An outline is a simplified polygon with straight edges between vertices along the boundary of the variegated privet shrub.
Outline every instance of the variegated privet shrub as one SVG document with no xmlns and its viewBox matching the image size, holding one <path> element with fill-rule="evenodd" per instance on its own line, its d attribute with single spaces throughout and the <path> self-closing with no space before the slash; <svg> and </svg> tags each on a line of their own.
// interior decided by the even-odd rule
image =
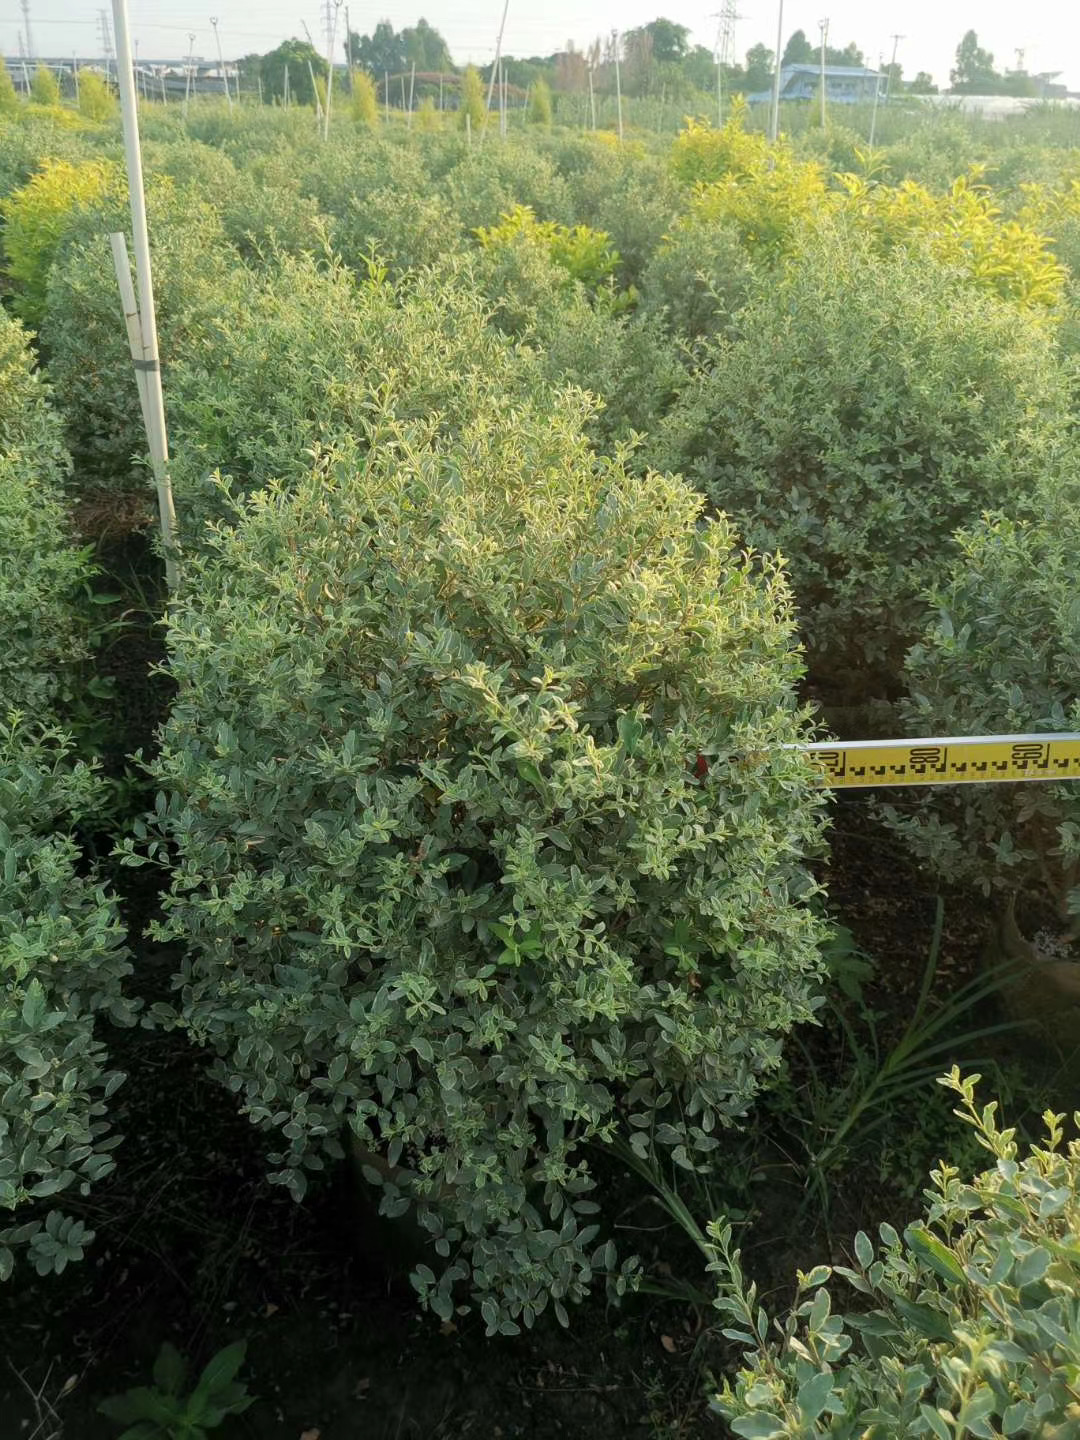
<svg viewBox="0 0 1080 1440">
<path fill-rule="evenodd" d="M 1080 481 L 1054 475 L 1036 489 L 1027 521 L 990 514 L 957 536 L 957 559 L 928 596 L 933 608 L 925 633 L 906 658 L 909 696 L 902 709 L 911 733 L 929 735 L 1019 734 L 1080 729 L 1080 606 L 1077 599 L 1077 556 L 1080 551 Z M 944 873 L 1007 897 L 1026 892 L 1044 909 L 1049 902 L 1062 918 L 1080 913 L 1080 795 L 1075 783 L 946 788 L 889 807 L 887 814 L 920 855 Z"/>
<path fill-rule="evenodd" d="M 1022 1153 L 1013 1130 L 998 1127 L 996 1101 L 979 1108 L 974 1098 L 978 1075 L 963 1080 L 955 1069 L 943 1082 L 961 1098 L 956 1114 L 971 1127 L 995 1163 L 968 1183 L 944 1161 L 932 1174 L 925 1220 L 908 1225 L 901 1238 L 889 1224 L 880 1225 L 880 1248 L 862 1231 L 854 1238 L 855 1267 L 821 1265 L 798 1277 L 798 1298 L 785 1320 L 772 1322 L 745 1281 L 729 1225 L 713 1226 L 720 1286 L 717 1306 L 728 1322 L 723 1334 L 747 1348 L 744 1366 L 714 1401 L 734 1435 L 753 1440 L 894 1440 L 900 1437 L 959 1440 L 963 1437 L 1021 1437 L 1025 1440 L 1066 1440 L 1080 1432 L 1077 1374 L 1080 1366 L 1080 1140 L 1064 1142 L 1063 1116 L 1046 1113 L 1047 1141 Z M 864 1297 L 856 1314 L 833 1314 L 829 1282 L 835 1272 Z"/>
<path fill-rule="evenodd" d="M 72 764 L 70 739 L 48 723 L 55 707 L 70 695 L 72 661 L 82 657 L 82 635 L 73 610 L 73 596 L 90 572 L 85 554 L 71 547 L 60 497 L 65 463 L 57 417 L 52 414 L 19 326 L 0 317 L 0 972 L 0 1279 L 8 1278 L 19 1247 L 24 1246 L 40 1274 L 62 1269 L 92 1237 L 79 1222 L 44 1203 L 77 1187 L 82 1193 L 113 1166 L 104 1102 L 122 1077 L 109 1070 L 99 1027 L 102 1015 L 123 1023 L 131 1017 L 120 986 L 128 964 L 115 902 L 87 872 L 71 829 L 101 805 L 100 783 L 84 764 Z"/>
<path fill-rule="evenodd" d="M 687 386 L 652 447 L 653 462 L 681 471 L 736 520 L 755 547 L 787 556 L 813 674 L 838 701 L 894 691 L 905 651 L 921 629 L 924 588 L 952 562 L 951 536 L 956 527 L 996 504 L 1014 507 L 1071 447 L 1068 386 L 1045 323 L 974 285 L 917 248 L 876 257 L 852 230 L 841 228 L 814 236 L 781 279 L 763 290 L 733 319 L 729 336 L 706 348 L 701 374 Z"/>
<path fill-rule="evenodd" d="M 802 733 L 791 692 L 800 670 L 783 574 L 738 552 L 727 520 L 703 521 L 698 498 L 676 478 L 634 477 L 588 450 L 577 414 L 521 405 L 513 417 L 479 409 L 457 438 L 433 440 L 434 426 L 384 423 L 368 444 L 293 485 L 255 495 L 188 560 L 187 587 L 170 616 L 169 654 L 178 694 L 152 770 L 162 791 L 154 832 L 176 858 L 162 933 L 187 947 L 175 1011 L 255 1124 L 269 1132 L 274 1178 L 297 1194 L 350 1133 L 393 1216 L 413 1207 L 434 1248 L 413 1278 L 428 1305 L 449 1317 L 456 1285 L 467 1282 L 492 1331 L 530 1323 L 551 1299 L 560 1318 L 600 1272 L 625 1285 L 601 1233 L 586 1142 L 627 1131 L 640 1154 L 667 1146 L 684 1165 L 709 1157 L 777 1063 L 784 1032 L 812 1016 L 820 930 L 803 856 L 820 842 L 820 804 L 800 755 L 781 748 Z"/>
<path fill-rule="evenodd" d="M 515 405 L 542 389 L 537 364 L 487 324 L 489 306 L 476 291 L 466 261 L 456 261 L 393 284 L 376 264 L 363 280 L 337 262 L 286 257 L 266 275 L 236 274 L 229 295 L 219 295 L 220 310 L 210 343 L 194 346 L 171 374 L 170 419 L 175 456 L 172 469 L 180 521 L 190 544 L 199 543 L 202 525 L 227 509 L 218 480 L 224 476 L 235 492 L 246 493 L 276 481 L 290 485 L 309 473 L 314 455 L 320 465 L 344 437 L 351 443 L 382 415 L 428 419 L 438 429 L 450 434 L 476 409 L 480 396 L 504 406 L 510 418 Z"/>
</svg>

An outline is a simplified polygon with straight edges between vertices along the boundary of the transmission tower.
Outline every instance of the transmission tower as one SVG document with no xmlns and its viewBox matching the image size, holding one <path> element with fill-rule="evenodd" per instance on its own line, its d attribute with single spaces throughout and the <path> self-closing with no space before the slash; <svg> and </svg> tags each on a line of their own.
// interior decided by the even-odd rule
<svg viewBox="0 0 1080 1440">
<path fill-rule="evenodd" d="M 30 0 L 21 0 L 20 6 L 23 17 L 23 24 L 26 46 L 29 58 L 34 59 L 37 54 L 34 44 L 31 27 L 30 10 Z"/>
<path fill-rule="evenodd" d="M 734 64 L 734 43 L 736 22 L 741 18 L 736 9 L 736 0 L 725 0 L 719 15 L 719 25 L 717 41 L 717 59 L 719 64 L 731 68 Z"/>
<path fill-rule="evenodd" d="M 113 54 L 113 47 L 107 9 L 100 9 L 99 14 L 99 29 L 102 48 L 102 54 L 105 66 L 105 76 L 107 84 L 110 78 L 110 64 Z"/>
<path fill-rule="evenodd" d="M 734 60 L 734 37 L 735 23 L 740 17 L 736 12 L 736 0 L 725 0 L 721 12 L 712 12 L 718 20 L 718 26 L 715 47 L 715 57 L 717 68 L 717 126 L 723 125 L 723 78 L 725 67 L 732 67 Z"/>
</svg>

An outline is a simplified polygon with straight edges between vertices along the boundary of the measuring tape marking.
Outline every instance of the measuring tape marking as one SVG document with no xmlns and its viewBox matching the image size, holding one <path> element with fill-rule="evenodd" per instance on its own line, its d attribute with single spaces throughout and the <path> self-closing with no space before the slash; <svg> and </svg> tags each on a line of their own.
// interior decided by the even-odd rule
<svg viewBox="0 0 1080 1440">
<path fill-rule="evenodd" d="M 891 786 L 1041 782 L 1080 779 L 1080 733 L 1067 732 L 1052 734 L 1021 734 L 996 736 L 854 741 L 826 741 L 797 746 L 822 771 L 822 784 L 831 789 Z"/>
</svg>

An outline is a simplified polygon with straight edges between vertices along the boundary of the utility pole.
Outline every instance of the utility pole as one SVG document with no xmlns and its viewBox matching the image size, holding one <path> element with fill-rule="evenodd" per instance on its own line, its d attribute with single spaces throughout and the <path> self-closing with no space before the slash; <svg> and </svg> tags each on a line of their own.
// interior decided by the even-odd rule
<svg viewBox="0 0 1080 1440">
<path fill-rule="evenodd" d="M 874 145 L 876 129 L 876 123 L 881 83 L 881 70 L 883 66 L 883 55 L 879 54 L 879 71 L 875 79 L 875 84 L 869 140 L 869 146 L 872 150 Z"/>
<path fill-rule="evenodd" d="M 490 111 L 496 76 L 499 70 L 505 26 L 508 10 L 509 0 L 504 0 L 504 6 L 500 26 L 498 33 L 495 55 L 492 68 L 485 110 L 485 121 L 481 136 L 481 146 L 487 129 L 487 116 Z"/>
<path fill-rule="evenodd" d="M 829 27 L 829 18 L 819 20 L 820 38 L 820 121 L 822 129 L 826 129 L 826 70 L 827 42 Z"/>
<path fill-rule="evenodd" d="M 219 61 L 219 66 L 229 109 L 231 110 L 233 101 L 224 63 L 219 30 L 219 22 L 218 17 L 211 17 L 210 22 L 214 31 Z"/>
<path fill-rule="evenodd" d="M 774 79 L 768 138 L 772 143 L 776 142 L 779 132 L 779 114 L 781 79 L 781 58 L 783 47 L 783 15 L 784 5 L 783 0 L 778 2 L 777 41 L 774 65 Z"/>
<path fill-rule="evenodd" d="M 193 49 L 196 36 L 194 32 L 189 32 L 189 49 L 186 68 L 185 97 L 184 103 L 186 116 L 193 78 Z"/>
<path fill-rule="evenodd" d="M 618 137 L 621 144 L 624 138 L 621 90 L 620 59 L 620 48 L 621 42 L 619 33 L 616 29 L 613 33 L 616 85 Z"/>
<path fill-rule="evenodd" d="M 592 132 L 596 133 L 596 114 L 595 97 L 593 77 L 593 67 L 591 63 L 588 66 L 589 92 L 589 97 Z"/>
<path fill-rule="evenodd" d="M 886 81 L 885 99 L 888 100 L 891 92 L 891 82 L 893 74 L 895 70 L 898 47 L 900 41 L 906 37 L 901 34 L 892 34 L 893 43 L 892 56 L 889 70 L 887 74 Z"/>
<path fill-rule="evenodd" d="M 324 141 L 328 140 L 334 72 L 334 54 L 336 43 L 337 24 L 342 0 L 326 0 L 326 6 L 329 19 L 329 28 L 327 54 L 328 73 L 327 82 L 327 91 L 323 131 Z"/>
</svg>

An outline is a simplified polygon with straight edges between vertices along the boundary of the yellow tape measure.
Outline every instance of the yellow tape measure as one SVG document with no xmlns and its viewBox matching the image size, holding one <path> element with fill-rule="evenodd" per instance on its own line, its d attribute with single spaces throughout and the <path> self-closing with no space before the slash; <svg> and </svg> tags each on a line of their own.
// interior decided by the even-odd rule
<svg viewBox="0 0 1080 1440">
<path fill-rule="evenodd" d="M 896 786 L 1005 783 L 1080 779 L 1080 733 L 1065 733 L 868 741 L 825 741 L 798 747 L 822 770 L 822 784 L 832 789 Z"/>
</svg>

